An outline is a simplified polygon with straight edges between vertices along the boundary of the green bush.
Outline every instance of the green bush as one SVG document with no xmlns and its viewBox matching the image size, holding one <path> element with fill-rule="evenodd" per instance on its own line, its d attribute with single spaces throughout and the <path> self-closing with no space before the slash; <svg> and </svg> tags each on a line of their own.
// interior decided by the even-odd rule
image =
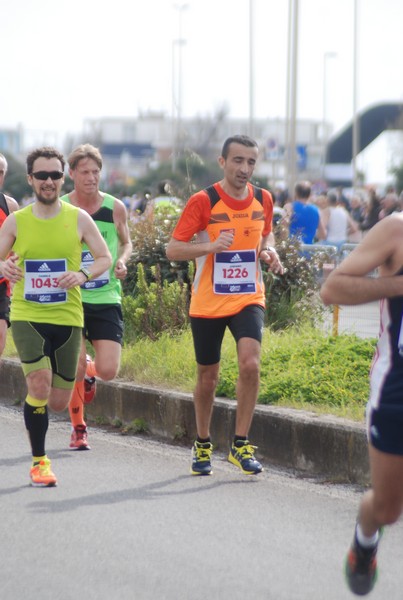
<svg viewBox="0 0 403 600">
<path fill-rule="evenodd" d="M 188 285 L 176 281 L 169 283 L 165 278 L 163 281 L 160 265 L 150 266 L 150 272 L 154 279 L 150 284 L 146 281 L 144 266 L 140 262 L 137 266 L 137 291 L 135 296 L 125 295 L 122 301 L 122 308 L 125 325 L 125 334 L 124 339 L 126 343 L 130 343 L 141 337 L 148 337 L 154 341 L 163 332 L 176 333 L 186 327 L 188 320 Z"/>
<path fill-rule="evenodd" d="M 350 411 L 362 414 L 368 398 L 369 386 L 368 374 L 374 350 L 374 340 L 361 340 L 353 335 L 345 335 L 337 337 L 326 336 L 320 331 L 307 326 L 275 334 L 272 341 L 270 330 L 266 330 L 265 335 L 270 337 L 262 347 L 261 372 L 261 383 L 258 402 L 262 404 L 266 404 L 313 408 L 328 405 L 338 414 L 344 414 L 348 405 Z M 221 368 L 217 394 L 231 398 L 235 397 L 238 372 L 236 355 L 227 356 Z"/>
<path fill-rule="evenodd" d="M 309 256 L 301 251 L 301 243 L 295 238 L 288 238 L 275 245 L 286 272 L 282 275 L 275 275 L 268 270 L 264 270 L 264 278 L 266 289 L 266 324 L 275 330 L 279 330 L 308 321 L 315 325 L 321 321 L 326 309 L 320 301 L 318 292 L 320 288 L 323 265 L 330 261 L 330 253 L 325 251 L 317 252 Z"/>
<path fill-rule="evenodd" d="M 124 294 L 137 295 L 138 275 L 138 268 L 141 263 L 143 268 L 145 280 L 149 283 L 154 281 L 153 267 L 158 265 L 163 282 L 187 282 L 187 262 L 172 264 L 166 256 L 165 250 L 180 213 L 180 209 L 172 207 L 165 207 L 157 212 L 153 217 L 142 219 L 135 223 L 130 224 L 133 252 L 131 257 L 127 264 L 128 273 L 122 284 Z"/>
</svg>

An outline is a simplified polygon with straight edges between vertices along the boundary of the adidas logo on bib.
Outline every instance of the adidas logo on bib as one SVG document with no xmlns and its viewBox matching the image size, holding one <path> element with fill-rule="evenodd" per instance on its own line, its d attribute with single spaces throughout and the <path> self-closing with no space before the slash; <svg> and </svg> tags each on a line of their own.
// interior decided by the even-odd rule
<svg viewBox="0 0 403 600">
<path fill-rule="evenodd" d="M 230 261 L 231 263 L 236 262 L 242 262 L 242 260 L 238 253 L 236 254 L 232 257 Z"/>
<path fill-rule="evenodd" d="M 46 262 L 45 262 L 38 268 L 38 272 L 47 272 L 51 271 L 50 267 L 48 266 Z"/>
</svg>

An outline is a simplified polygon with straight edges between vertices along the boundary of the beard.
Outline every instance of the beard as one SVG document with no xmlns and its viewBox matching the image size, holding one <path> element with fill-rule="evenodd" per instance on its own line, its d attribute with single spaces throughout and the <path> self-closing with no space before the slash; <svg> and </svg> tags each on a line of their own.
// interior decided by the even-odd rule
<svg viewBox="0 0 403 600">
<path fill-rule="evenodd" d="M 52 197 L 44 197 L 40 192 L 36 192 L 35 194 L 38 201 L 44 205 L 49 206 L 55 204 L 58 199 L 58 195 L 56 189 L 54 192 L 54 196 Z"/>
</svg>

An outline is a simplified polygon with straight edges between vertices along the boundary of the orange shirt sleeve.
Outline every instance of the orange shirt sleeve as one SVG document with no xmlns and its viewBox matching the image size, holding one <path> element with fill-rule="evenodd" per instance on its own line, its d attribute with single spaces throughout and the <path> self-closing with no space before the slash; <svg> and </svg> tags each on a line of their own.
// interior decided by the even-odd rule
<svg viewBox="0 0 403 600">
<path fill-rule="evenodd" d="M 187 242 L 191 240 L 195 234 L 206 229 L 210 218 L 211 210 L 210 200 L 207 194 L 204 190 L 202 190 L 191 196 L 186 205 L 173 232 L 172 237 L 177 240 Z"/>
<path fill-rule="evenodd" d="M 265 217 L 265 223 L 264 228 L 262 234 L 264 236 L 268 235 L 272 231 L 273 213 L 273 200 L 271 194 L 267 190 L 263 189 L 263 205 Z"/>
</svg>

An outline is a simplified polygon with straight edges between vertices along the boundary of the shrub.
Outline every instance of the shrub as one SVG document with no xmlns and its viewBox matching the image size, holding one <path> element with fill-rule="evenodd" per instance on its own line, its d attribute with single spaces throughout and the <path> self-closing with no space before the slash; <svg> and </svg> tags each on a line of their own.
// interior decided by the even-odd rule
<svg viewBox="0 0 403 600">
<path fill-rule="evenodd" d="M 183 262 L 172 266 L 166 255 L 165 248 L 170 238 L 180 212 L 180 208 L 166 207 L 156 212 L 152 217 L 140 220 L 130 225 L 133 248 L 132 256 L 127 264 L 128 273 L 122 284 L 124 294 L 131 294 L 136 295 L 138 282 L 137 271 L 140 263 L 143 268 L 145 280 L 149 283 L 154 281 L 153 267 L 158 265 L 162 279 L 167 282 L 185 281 L 187 276 L 187 263 Z"/>
<path fill-rule="evenodd" d="M 266 324 L 276 331 L 292 325 L 300 324 L 307 321 L 315 323 L 321 320 L 326 309 L 320 301 L 318 293 L 321 283 L 323 264 L 330 262 L 330 252 L 322 251 L 313 253 L 309 255 L 301 251 L 301 243 L 295 238 L 288 238 L 279 242 L 276 247 L 286 272 L 282 275 L 275 275 L 268 270 L 264 270 L 264 277 L 266 288 Z"/>
<path fill-rule="evenodd" d="M 148 337 L 153 340 L 157 339 L 160 334 L 167 331 L 174 333 L 182 330 L 188 324 L 188 285 L 176 281 L 169 283 L 165 278 L 163 281 L 160 265 L 150 266 L 150 272 L 154 279 L 150 284 L 146 281 L 144 266 L 140 262 L 137 267 L 137 289 L 136 296 L 127 295 L 123 297 L 122 308 L 125 325 L 125 342 L 130 343 L 141 337 Z"/>
<path fill-rule="evenodd" d="M 261 362 L 261 382 L 258 400 L 259 404 L 294 406 L 300 408 L 320 408 L 323 404 L 333 407 L 335 413 L 342 415 L 348 411 L 363 415 L 368 396 L 369 386 L 368 373 L 374 350 L 374 340 L 361 340 L 353 335 L 345 335 L 337 337 L 326 336 L 321 332 L 305 325 L 300 330 L 296 328 L 292 330 L 292 335 L 286 332 L 274 335 L 272 340 L 268 329 L 265 334 L 266 340 L 263 346 Z M 231 398 L 235 398 L 238 373 L 236 354 L 227 354 L 221 368 L 217 394 Z"/>
</svg>

